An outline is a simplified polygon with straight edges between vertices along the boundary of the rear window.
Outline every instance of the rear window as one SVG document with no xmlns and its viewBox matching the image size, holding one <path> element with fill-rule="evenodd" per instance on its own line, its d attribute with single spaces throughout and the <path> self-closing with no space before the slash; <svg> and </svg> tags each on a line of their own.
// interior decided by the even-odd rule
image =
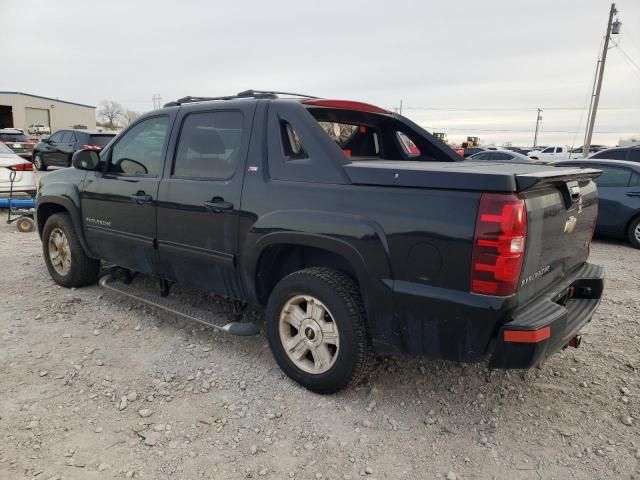
<svg viewBox="0 0 640 480">
<path fill-rule="evenodd" d="M 640 148 L 635 148 L 630 150 L 628 161 L 640 162 Z"/>
<path fill-rule="evenodd" d="M 13 153 L 13 151 L 5 145 L 2 143 L 0 143 L 0 153 L 4 154 L 8 154 Z"/>
<path fill-rule="evenodd" d="M 323 130 L 352 162 L 361 161 L 388 160 L 435 161 L 457 161 L 458 156 L 439 140 L 410 123 L 390 115 L 350 109 L 307 107 L 307 111 L 313 116 Z"/>
<path fill-rule="evenodd" d="M 28 141 L 28 137 L 26 135 L 18 133 L 0 133 L 0 141 L 17 142 L 24 142 Z"/>
<path fill-rule="evenodd" d="M 114 136 L 115 135 L 91 135 L 90 137 L 89 144 L 95 146 L 101 147 L 104 148 L 111 140 Z"/>
</svg>

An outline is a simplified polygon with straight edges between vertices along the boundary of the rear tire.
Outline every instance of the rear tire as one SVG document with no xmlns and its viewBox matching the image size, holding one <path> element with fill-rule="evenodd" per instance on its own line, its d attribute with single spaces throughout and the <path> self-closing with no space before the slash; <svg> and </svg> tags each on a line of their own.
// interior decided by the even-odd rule
<svg viewBox="0 0 640 480">
<path fill-rule="evenodd" d="M 271 350 L 278 364 L 285 374 L 306 388 L 316 393 L 330 394 L 361 381 L 368 373 L 373 363 L 373 355 L 367 333 L 364 307 L 358 286 L 349 276 L 336 270 L 314 267 L 292 273 L 280 281 L 275 287 L 269 298 L 266 311 L 266 329 Z"/>
<path fill-rule="evenodd" d="M 39 154 L 35 154 L 33 158 L 33 164 L 37 170 L 42 171 L 46 171 L 48 167 L 44 162 L 41 155 Z"/>
<path fill-rule="evenodd" d="M 636 218 L 632 220 L 628 228 L 627 233 L 628 240 L 633 247 L 640 249 L 640 217 L 636 217 Z"/>
<path fill-rule="evenodd" d="M 42 236 L 43 254 L 47 268 L 52 278 L 57 284 L 67 288 L 85 286 L 95 283 L 99 277 L 100 267 L 100 261 L 89 257 L 85 254 L 68 213 L 57 213 L 50 216 L 46 221 Z"/>
</svg>

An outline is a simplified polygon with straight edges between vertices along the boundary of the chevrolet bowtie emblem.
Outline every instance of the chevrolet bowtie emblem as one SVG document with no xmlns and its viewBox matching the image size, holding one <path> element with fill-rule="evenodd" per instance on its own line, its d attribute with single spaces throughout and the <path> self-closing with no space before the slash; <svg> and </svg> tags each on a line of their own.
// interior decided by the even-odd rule
<svg viewBox="0 0 640 480">
<path fill-rule="evenodd" d="M 564 231 L 565 233 L 569 233 L 573 232 L 576 226 L 577 222 L 577 218 L 574 216 L 570 216 L 566 221 L 564 227 Z"/>
</svg>

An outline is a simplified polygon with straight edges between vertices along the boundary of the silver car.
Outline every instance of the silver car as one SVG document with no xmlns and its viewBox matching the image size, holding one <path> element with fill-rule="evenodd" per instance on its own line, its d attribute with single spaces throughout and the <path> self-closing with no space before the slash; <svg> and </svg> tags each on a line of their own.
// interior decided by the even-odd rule
<svg viewBox="0 0 640 480">
<path fill-rule="evenodd" d="M 15 173 L 13 185 L 13 192 L 18 194 L 35 195 L 36 191 L 36 181 L 32 163 L 16 154 L 4 144 L 0 143 L 0 196 L 6 197 L 10 190 L 11 174 Z"/>
<path fill-rule="evenodd" d="M 525 155 L 509 150 L 490 150 L 488 151 L 480 152 L 471 156 L 466 160 L 475 161 L 488 161 L 512 163 L 541 164 L 549 163 L 533 159 Z"/>
</svg>

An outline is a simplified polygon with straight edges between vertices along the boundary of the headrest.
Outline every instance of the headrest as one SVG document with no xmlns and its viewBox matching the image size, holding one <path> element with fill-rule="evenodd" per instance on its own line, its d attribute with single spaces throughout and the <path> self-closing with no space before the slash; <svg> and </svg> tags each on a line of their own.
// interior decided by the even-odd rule
<svg viewBox="0 0 640 480">
<path fill-rule="evenodd" d="M 225 145 L 217 131 L 209 128 L 197 128 L 189 132 L 187 144 L 185 147 L 187 147 L 191 150 L 203 155 L 206 154 L 225 154 Z"/>
</svg>

